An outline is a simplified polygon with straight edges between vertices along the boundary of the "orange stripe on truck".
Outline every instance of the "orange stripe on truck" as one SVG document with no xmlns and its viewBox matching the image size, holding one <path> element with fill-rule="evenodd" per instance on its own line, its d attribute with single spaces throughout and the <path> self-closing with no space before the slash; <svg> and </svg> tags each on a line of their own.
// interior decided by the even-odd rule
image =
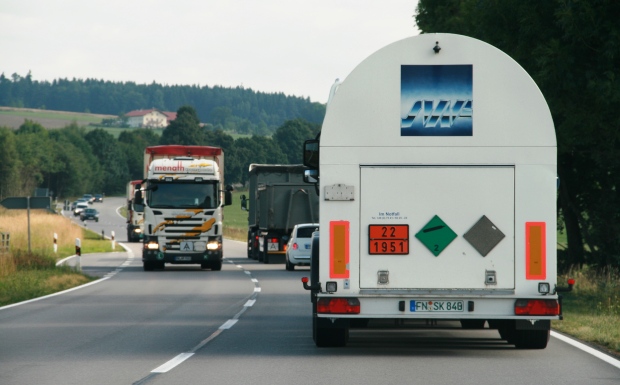
<svg viewBox="0 0 620 385">
<path fill-rule="evenodd" d="M 330 278 L 349 278 L 349 254 L 350 250 L 349 243 L 349 235 L 350 225 L 348 221 L 330 221 Z"/>
<path fill-rule="evenodd" d="M 546 279 L 546 222 L 526 222 L 526 279 L 531 280 L 541 280 Z"/>
</svg>

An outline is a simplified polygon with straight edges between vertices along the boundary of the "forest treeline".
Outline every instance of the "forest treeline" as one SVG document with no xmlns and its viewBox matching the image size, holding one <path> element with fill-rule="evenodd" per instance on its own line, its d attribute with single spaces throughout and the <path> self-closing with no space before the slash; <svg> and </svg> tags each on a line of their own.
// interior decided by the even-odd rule
<svg viewBox="0 0 620 385">
<path fill-rule="evenodd" d="M 270 135 L 286 121 L 299 118 L 314 123 L 321 123 L 325 112 L 325 105 L 311 101 L 307 98 L 286 95 L 282 93 L 264 93 L 241 87 L 229 88 L 218 86 L 213 87 L 192 85 L 137 84 L 133 82 L 116 82 L 93 79 L 56 79 L 50 82 L 34 80 L 31 71 L 25 76 L 15 73 L 7 77 L 4 73 L 0 74 L 0 106 L 41 109 L 114 115 L 119 117 L 133 110 L 148 109 L 154 108 L 165 111 L 175 111 L 182 106 L 189 105 L 194 107 L 201 122 L 212 126 L 216 129 L 244 134 Z"/>
<path fill-rule="evenodd" d="M 235 139 L 224 131 L 211 129 L 201 125 L 194 108 L 190 106 L 183 106 L 177 112 L 177 119 L 170 124 L 160 136 L 150 129 L 127 129 L 116 138 L 104 129 L 100 128 L 87 132 L 85 128 L 73 123 L 64 128 L 49 130 L 35 122 L 27 120 L 16 130 L 0 126 L 0 199 L 11 196 L 31 196 L 36 188 L 48 188 L 54 195 L 63 199 L 80 196 L 84 193 L 124 194 L 129 180 L 143 179 L 143 155 L 145 147 L 166 144 L 222 146 L 225 154 L 225 183 L 230 184 L 244 184 L 248 177 L 248 171 L 250 163 L 285 164 L 301 163 L 303 141 L 315 137 L 320 129 L 320 125 L 300 119 L 289 120 L 277 128 L 271 137 L 257 135 Z"/>
</svg>

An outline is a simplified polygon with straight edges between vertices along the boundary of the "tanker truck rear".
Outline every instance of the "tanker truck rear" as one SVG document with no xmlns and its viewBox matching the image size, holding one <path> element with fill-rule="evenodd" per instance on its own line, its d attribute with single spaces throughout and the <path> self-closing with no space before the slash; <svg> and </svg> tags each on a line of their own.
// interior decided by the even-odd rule
<svg viewBox="0 0 620 385">
<path fill-rule="evenodd" d="M 144 245 L 142 258 L 145 271 L 164 268 L 166 263 L 173 264 L 198 264 L 204 269 L 221 270 L 223 254 L 222 245 L 223 229 L 222 222 L 224 205 L 231 205 L 231 187 L 224 189 L 224 153 L 220 147 L 167 145 L 147 147 L 144 154 L 145 180 L 136 196 L 136 201 L 144 204 Z"/>
<path fill-rule="evenodd" d="M 551 320 L 561 319 L 561 307 L 557 292 L 565 288 L 556 287 L 556 138 L 550 111 L 539 89 L 527 73 L 506 54 L 479 40 L 452 34 L 424 34 L 390 44 L 367 58 L 341 83 L 334 85 L 319 139 L 307 141 L 304 146 L 304 163 L 311 168 L 305 178 L 320 185 L 320 233 L 313 238 L 311 276 L 302 280 L 305 288 L 312 293 L 314 342 L 319 346 L 342 346 L 347 343 L 350 326 L 370 320 L 394 319 L 396 324 L 421 321 L 431 325 L 440 320 L 459 321 L 463 328 L 496 328 L 504 339 L 520 348 L 546 348 Z"/>
</svg>

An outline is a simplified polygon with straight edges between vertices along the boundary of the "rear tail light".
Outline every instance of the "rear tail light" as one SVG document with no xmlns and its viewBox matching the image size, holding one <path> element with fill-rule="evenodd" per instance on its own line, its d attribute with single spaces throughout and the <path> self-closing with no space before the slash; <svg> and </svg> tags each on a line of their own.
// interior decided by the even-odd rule
<svg viewBox="0 0 620 385">
<path fill-rule="evenodd" d="M 293 243 L 292 248 L 294 250 L 298 250 L 298 246 L 297 243 Z"/>
<path fill-rule="evenodd" d="M 356 298 L 320 298 L 317 303 L 317 313 L 330 314 L 360 314 L 360 301 Z"/>
<path fill-rule="evenodd" d="M 560 308 L 559 304 L 557 300 L 537 299 L 518 299 L 515 303 L 515 315 L 534 315 L 538 316 L 551 315 L 560 315 Z"/>
</svg>

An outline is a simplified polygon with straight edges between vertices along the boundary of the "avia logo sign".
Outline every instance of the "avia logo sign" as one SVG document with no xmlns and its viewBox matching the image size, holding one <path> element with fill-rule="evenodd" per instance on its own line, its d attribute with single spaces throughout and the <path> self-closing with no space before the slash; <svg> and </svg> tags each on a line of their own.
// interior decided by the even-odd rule
<svg viewBox="0 0 620 385">
<path fill-rule="evenodd" d="M 473 128 L 472 65 L 402 65 L 401 70 L 401 136 L 473 136 Z"/>
</svg>

